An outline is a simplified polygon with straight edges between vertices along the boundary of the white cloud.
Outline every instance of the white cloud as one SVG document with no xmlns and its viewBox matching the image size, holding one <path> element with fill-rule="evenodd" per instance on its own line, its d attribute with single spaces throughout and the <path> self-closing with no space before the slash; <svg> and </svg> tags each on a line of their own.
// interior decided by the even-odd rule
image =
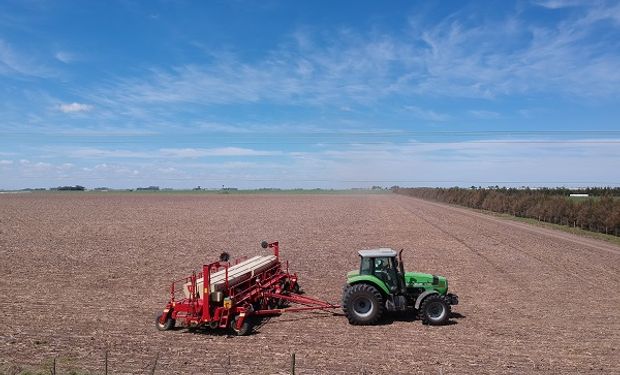
<svg viewBox="0 0 620 375">
<path fill-rule="evenodd" d="M 61 111 L 65 113 L 75 113 L 86 112 L 90 111 L 94 108 L 92 105 L 74 102 L 72 103 L 64 103 L 59 105 L 58 108 Z"/>
<path fill-rule="evenodd" d="M 620 25 L 620 2 L 615 2 L 615 5 L 609 6 L 600 5 L 589 8 L 585 16 L 581 19 L 578 22 L 586 27 L 588 27 L 597 22 L 602 21 L 611 20 L 616 26 Z"/>
<path fill-rule="evenodd" d="M 13 161 L 11 160 L 0 160 L 0 166 L 5 166 L 12 165 L 13 163 Z"/>
<path fill-rule="evenodd" d="M 184 158 L 194 158 L 212 156 L 269 156 L 282 154 L 278 151 L 265 151 L 234 147 L 224 147 L 220 148 L 208 148 L 210 149 L 199 148 L 165 149 L 160 149 L 160 155 L 165 157 Z"/>
<path fill-rule="evenodd" d="M 118 149 L 84 148 L 69 151 L 68 155 L 77 158 L 108 158 L 147 159 L 158 158 L 162 159 L 173 158 L 190 158 L 213 157 L 236 157 L 267 156 L 282 155 L 282 151 L 266 151 L 235 147 L 222 147 L 218 148 L 164 148 L 152 151 L 138 151 Z"/>
<path fill-rule="evenodd" d="M 50 70 L 40 63 L 36 62 L 34 58 L 24 53 L 16 51 L 10 44 L 1 39 L 0 40 L 0 74 L 9 75 L 17 75 L 39 77 L 46 77 L 50 75 Z"/>
<path fill-rule="evenodd" d="M 148 108 L 181 103 L 200 105 L 267 102 L 294 105 L 325 105 L 348 110 L 360 105 L 367 106 L 387 98 L 401 98 L 414 103 L 417 97 L 492 98 L 511 95 L 529 95 L 545 93 L 570 97 L 597 97 L 612 98 L 620 95 L 620 53 L 607 42 L 601 41 L 595 23 L 603 19 L 620 20 L 620 5 L 608 6 L 605 2 L 576 8 L 573 13 L 543 27 L 521 17 L 519 13 L 500 19 L 482 21 L 472 25 L 463 14 L 453 14 L 433 24 L 413 23 L 403 34 L 358 34 L 350 30 L 330 33 L 329 38 L 323 34 L 298 31 L 262 56 L 250 62 L 242 60 L 233 53 L 210 52 L 211 64 L 188 64 L 167 68 L 155 68 L 145 77 L 121 79 L 86 93 L 95 102 L 114 107 Z M 448 116 L 422 109 L 419 117 L 432 121 L 445 121 Z M 551 1 L 543 3 L 549 7 L 572 4 L 572 2 Z"/>
<path fill-rule="evenodd" d="M 32 167 L 33 168 L 37 170 L 47 170 L 53 167 L 53 165 L 49 163 L 45 162 L 38 162 L 31 165 Z"/>
<path fill-rule="evenodd" d="M 102 149 L 98 148 L 81 148 L 74 150 L 70 150 L 67 154 L 72 157 L 77 158 L 151 158 L 154 156 L 152 153 L 127 150 Z M 101 164 L 100 166 L 105 167 L 105 164 Z"/>
<path fill-rule="evenodd" d="M 25 161 L 0 177 L 0 188 L 77 184 L 94 186 L 132 187 L 146 185 L 189 187 L 196 185 L 218 187 L 222 184 L 241 187 L 316 187 L 370 186 L 377 183 L 407 185 L 436 185 L 440 186 L 481 184 L 578 185 L 585 182 L 594 185 L 605 183 L 620 183 L 606 171 L 614 170 L 620 162 L 620 154 L 617 147 L 620 139 L 578 139 L 570 143 L 549 141 L 542 139 L 515 139 L 508 141 L 500 139 L 456 142 L 425 143 L 414 141 L 399 143 L 344 145 L 325 150 L 288 153 L 286 158 L 252 158 L 246 161 L 204 162 L 191 160 L 194 154 L 182 153 L 182 157 L 158 158 L 158 152 L 151 152 L 151 157 L 90 164 L 88 159 L 74 160 L 72 164 L 31 161 Z M 216 151 L 206 148 L 213 154 L 236 155 L 247 151 Z"/>
<path fill-rule="evenodd" d="M 217 132 L 226 133 L 247 133 L 252 131 L 248 126 L 242 126 L 229 124 L 225 124 L 212 122 L 204 122 L 197 125 L 198 128 L 202 130 Z"/>
<path fill-rule="evenodd" d="M 582 6 L 592 2 L 589 1 L 577 0 L 537 0 L 532 2 L 535 3 L 533 4 L 543 7 L 551 9 L 557 9 L 569 7 L 573 7 Z"/>
<path fill-rule="evenodd" d="M 57 60 L 66 64 L 73 63 L 76 59 L 76 55 L 72 53 L 64 51 L 59 51 L 54 54 L 54 56 Z"/>
<path fill-rule="evenodd" d="M 403 185 L 416 185 L 445 186 L 487 182 L 495 184 L 512 182 L 516 185 L 529 182 L 533 185 L 575 185 L 581 182 L 588 182 L 592 185 L 603 183 L 620 183 L 604 171 L 620 162 L 617 144 L 620 140 L 585 140 L 573 140 L 580 143 L 547 143 L 546 139 L 496 140 L 454 142 L 422 143 L 414 141 L 402 144 L 364 145 L 344 147 L 340 149 L 299 155 L 290 171 L 289 178 L 302 177 L 297 171 L 303 171 L 303 176 L 330 181 L 354 181 L 348 186 L 360 186 L 356 181 L 399 183 Z M 595 165 L 601 168 L 591 168 Z"/>
<path fill-rule="evenodd" d="M 492 111 L 484 110 L 471 110 L 467 112 L 474 117 L 480 119 L 497 119 L 501 118 L 501 117 L 500 113 Z"/>
<path fill-rule="evenodd" d="M 448 114 L 436 112 L 432 110 L 425 109 L 415 106 L 405 106 L 405 109 L 411 112 L 418 118 L 429 121 L 436 122 L 441 122 L 449 120 L 453 118 Z"/>
</svg>

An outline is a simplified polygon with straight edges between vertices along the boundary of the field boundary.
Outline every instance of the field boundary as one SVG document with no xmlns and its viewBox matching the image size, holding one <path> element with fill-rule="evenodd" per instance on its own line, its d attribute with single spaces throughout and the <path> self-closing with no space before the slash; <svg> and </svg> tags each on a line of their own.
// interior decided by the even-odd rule
<svg viewBox="0 0 620 375">
<path fill-rule="evenodd" d="M 536 228 L 544 229 L 555 232 L 559 235 L 563 234 L 573 235 L 578 238 L 580 237 L 585 239 L 601 241 L 603 245 L 607 245 L 614 248 L 612 250 L 591 244 L 583 244 L 585 245 L 597 248 L 614 253 L 620 253 L 620 238 L 612 235 L 606 235 L 603 233 L 592 232 L 578 228 L 569 227 L 557 224 L 544 222 L 529 218 L 523 218 L 487 210 L 479 209 L 438 201 L 408 195 L 398 194 L 404 197 L 417 199 L 430 204 L 437 205 L 445 207 L 449 207 L 453 209 L 478 214 L 493 219 L 516 223 L 525 228 L 529 227 L 533 230 Z M 563 236 L 564 239 L 569 239 Z"/>
<path fill-rule="evenodd" d="M 543 228 L 552 229 L 588 238 L 605 241 L 620 246 L 620 237 L 607 234 L 594 232 L 575 227 L 571 227 L 563 225 L 545 222 L 530 218 L 519 217 L 507 214 L 492 212 L 494 211 L 490 211 L 475 209 L 471 209 L 482 213 L 516 222 L 524 223 Z"/>
</svg>

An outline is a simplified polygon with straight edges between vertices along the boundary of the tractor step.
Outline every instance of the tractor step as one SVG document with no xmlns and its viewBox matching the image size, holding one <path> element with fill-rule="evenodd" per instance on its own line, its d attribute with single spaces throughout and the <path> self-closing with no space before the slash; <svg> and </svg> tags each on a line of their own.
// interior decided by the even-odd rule
<svg viewBox="0 0 620 375">
<path fill-rule="evenodd" d="M 459 300 L 457 295 L 451 293 L 447 293 L 445 297 L 446 298 L 446 302 L 451 305 L 457 305 L 459 304 Z"/>
</svg>

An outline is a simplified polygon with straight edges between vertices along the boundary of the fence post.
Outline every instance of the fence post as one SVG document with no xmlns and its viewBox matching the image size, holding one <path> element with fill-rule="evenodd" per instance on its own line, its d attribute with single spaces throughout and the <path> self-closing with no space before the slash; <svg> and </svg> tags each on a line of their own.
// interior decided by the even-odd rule
<svg viewBox="0 0 620 375">
<path fill-rule="evenodd" d="M 291 370 L 291 375 L 295 375 L 296 360 L 295 359 L 295 352 L 292 352 L 291 355 L 291 365 L 290 372 Z"/>
<path fill-rule="evenodd" d="M 109 351 L 105 350 L 104 355 L 104 374 L 107 375 L 108 375 L 108 352 Z"/>
<path fill-rule="evenodd" d="M 153 375 L 155 374 L 155 371 L 157 364 L 159 356 L 159 351 L 156 355 L 152 368 L 150 374 Z"/>
</svg>

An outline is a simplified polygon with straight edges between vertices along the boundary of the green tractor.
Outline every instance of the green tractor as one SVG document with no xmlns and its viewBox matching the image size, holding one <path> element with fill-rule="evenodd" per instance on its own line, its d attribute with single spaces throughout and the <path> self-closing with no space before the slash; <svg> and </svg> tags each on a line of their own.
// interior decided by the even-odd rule
<svg viewBox="0 0 620 375">
<path fill-rule="evenodd" d="M 402 250 L 397 254 L 394 250 L 387 248 L 381 248 L 370 250 L 360 250 L 361 265 L 359 271 L 352 271 L 347 274 L 347 283 L 343 290 L 342 308 L 350 323 L 356 325 L 371 325 L 377 323 L 386 311 L 415 311 L 424 324 L 437 325 L 445 324 L 449 320 L 451 313 L 451 305 L 458 305 L 458 297 L 454 294 L 448 293 L 448 283 L 445 277 L 415 272 L 405 272 L 402 260 Z"/>
</svg>

